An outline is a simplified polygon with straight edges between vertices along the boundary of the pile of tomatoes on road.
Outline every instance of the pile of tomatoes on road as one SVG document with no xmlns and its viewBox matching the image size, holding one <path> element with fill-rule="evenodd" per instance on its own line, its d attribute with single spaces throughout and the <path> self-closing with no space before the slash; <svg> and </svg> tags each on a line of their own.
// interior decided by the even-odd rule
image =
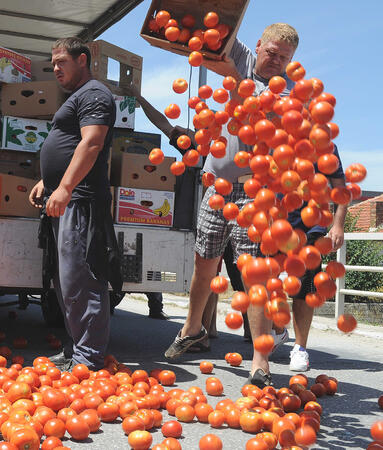
<svg viewBox="0 0 383 450">
<path fill-rule="evenodd" d="M 228 398 L 218 401 L 214 409 L 208 402 L 206 395 L 213 397 L 222 396 L 224 389 L 218 377 L 210 376 L 205 379 L 205 393 L 198 385 L 185 390 L 173 386 L 177 378 L 172 370 L 153 369 L 149 374 L 143 369 L 131 370 L 110 355 L 105 359 L 105 368 L 96 372 L 91 371 L 83 364 L 76 365 L 71 372 L 62 372 L 46 357 L 37 357 L 31 367 L 24 367 L 19 363 L 14 363 L 7 369 L 4 356 L 0 361 L 0 430 L 4 440 L 0 445 L 1 450 L 19 449 L 32 450 L 40 448 L 40 441 L 44 438 L 40 449 L 45 450 L 65 448 L 62 439 L 68 435 L 75 440 L 84 441 L 90 434 L 99 430 L 103 422 L 110 423 L 119 420 L 123 431 L 128 437 L 128 443 L 135 450 L 151 448 L 152 442 L 151 429 L 160 428 L 164 437 L 163 443 L 152 446 L 153 450 L 177 450 L 182 448 L 178 439 L 182 434 L 182 423 L 189 423 L 196 419 L 200 422 L 209 424 L 213 428 L 219 428 L 225 423 L 231 428 L 255 434 L 247 443 L 246 449 L 272 449 L 279 443 L 283 447 L 294 445 L 303 446 L 314 444 L 319 427 L 322 408 L 316 398 L 326 394 L 333 395 L 337 389 L 337 380 L 325 375 L 317 377 L 316 382 L 309 389 L 306 375 L 297 375 L 291 378 L 289 387 L 278 389 L 267 387 L 262 390 L 252 385 L 245 385 L 242 390 L 242 397 L 234 401 Z M 212 433 L 202 437 L 199 445 L 201 450 L 222 448 L 222 441 Z M 164 422 L 161 408 L 176 419 Z M 200 371 L 204 373 L 202 362 Z M 302 407 L 301 413 L 295 412 Z M 234 363 L 238 365 L 238 357 Z"/>
</svg>

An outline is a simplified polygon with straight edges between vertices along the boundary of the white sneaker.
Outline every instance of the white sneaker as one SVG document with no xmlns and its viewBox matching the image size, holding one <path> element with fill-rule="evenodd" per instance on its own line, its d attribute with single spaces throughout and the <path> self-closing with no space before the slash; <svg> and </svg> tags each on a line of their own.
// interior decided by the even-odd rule
<svg viewBox="0 0 383 450">
<path fill-rule="evenodd" d="M 274 346 L 270 354 L 274 353 L 278 348 L 286 342 L 287 342 L 289 338 L 289 334 L 287 329 L 285 328 L 283 332 L 280 334 L 276 334 L 275 330 L 273 329 L 271 330 L 271 334 L 274 339 Z"/>
<path fill-rule="evenodd" d="M 291 371 L 302 372 L 304 372 L 308 370 L 309 366 L 309 356 L 307 351 L 301 347 L 297 345 L 295 345 L 293 349 L 290 353 L 290 365 L 289 367 Z"/>
</svg>

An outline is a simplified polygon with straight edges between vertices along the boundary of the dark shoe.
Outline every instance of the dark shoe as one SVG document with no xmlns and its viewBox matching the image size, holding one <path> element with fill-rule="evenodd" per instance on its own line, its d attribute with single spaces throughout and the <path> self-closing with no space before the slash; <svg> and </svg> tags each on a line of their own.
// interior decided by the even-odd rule
<svg viewBox="0 0 383 450">
<path fill-rule="evenodd" d="M 251 384 L 256 386 L 262 389 L 266 386 L 272 386 L 273 384 L 270 374 L 266 374 L 263 370 L 264 369 L 257 369 L 253 375 L 250 374 L 247 380 L 246 384 Z"/>
<path fill-rule="evenodd" d="M 55 363 L 56 367 L 62 372 L 67 371 L 71 371 L 71 369 L 77 364 L 71 359 L 73 358 L 66 358 L 66 359 L 59 363 Z"/>
<path fill-rule="evenodd" d="M 55 355 L 50 356 L 49 359 L 49 360 L 57 366 L 57 364 L 63 364 L 72 358 L 67 358 L 64 353 L 64 351 L 61 352 Z"/>
<path fill-rule="evenodd" d="M 186 352 L 191 353 L 201 353 L 210 352 L 211 348 L 210 349 L 210 345 L 205 345 L 201 342 L 197 342 L 188 348 Z"/>
<path fill-rule="evenodd" d="M 148 317 L 155 319 L 166 320 L 170 319 L 169 318 L 169 316 L 165 313 L 162 311 L 150 311 Z"/>
<path fill-rule="evenodd" d="M 204 339 L 208 335 L 206 330 L 202 325 L 201 331 L 197 335 L 193 336 L 187 336 L 180 338 L 181 330 L 177 335 L 174 341 L 170 346 L 165 353 L 165 357 L 169 359 L 175 359 L 182 355 L 188 348 Z"/>
</svg>

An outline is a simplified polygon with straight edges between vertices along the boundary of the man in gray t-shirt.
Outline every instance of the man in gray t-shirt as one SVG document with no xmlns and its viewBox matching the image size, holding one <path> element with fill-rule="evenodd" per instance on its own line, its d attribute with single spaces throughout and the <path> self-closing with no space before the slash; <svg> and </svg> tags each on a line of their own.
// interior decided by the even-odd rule
<svg viewBox="0 0 383 450">
<path fill-rule="evenodd" d="M 164 355 L 170 359 L 175 359 L 195 343 L 206 339 L 206 331 L 202 326 L 202 316 L 210 291 L 210 282 L 216 274 L 217 267 L 228 241 L 232 243 L 235 259 L 242 253 L 257 254 L 257 246 L 248 239 L 247 230 L 238 226 L 235 221 L 226 222 L 221 211 L 212 210 L 208 204 L 208 200 L 215 193 L 213 185 L 207 191 L 202 202 L 197 227 L 195 263 L 190 293 L 190 304 L 187 318 L 184 325 Z M 248 47 L 236 41 L 229 57 L 219 61 L 204 61 L 204 65 L 209 69 L 223 76 L 232 76 L 239 82 L 246 78 L 252 78 L 256 85 L 256 96 L 268 88 L 268 80 L 276 75 L 285 76 L 286 67 L 293 57 L 299 38 L 294 28 L 286 24 L 277 23 L 267 27 L 255 46 L 256 57 Z M 225 133 L 228 142 L 225 158 L 219 159 L 208 157 L 204 169 L 219 177 L 225 178 L 233 183 L 233 192 L 225 198 L 225 202 L 235 202 L 240 209 L 252 199 L 246 197 L 240 177 L 245 174 L 250 173 L 250 169 L 238 169 L 233 160 L 235 153 L 242 149 L 252 149 L 239 142 L 239 138 Z M 262 386 L 272 384 L 267 356 L 254 351 L 252 366 L 248 382 Z M 249 319 L 253 339 L 263 334 L 270 334 L 272 324 L 265 320 L 262 308 L 251 306 L 248 310 Z M 290 81 L 286 93 L 291 89 Z"/>
</svg>

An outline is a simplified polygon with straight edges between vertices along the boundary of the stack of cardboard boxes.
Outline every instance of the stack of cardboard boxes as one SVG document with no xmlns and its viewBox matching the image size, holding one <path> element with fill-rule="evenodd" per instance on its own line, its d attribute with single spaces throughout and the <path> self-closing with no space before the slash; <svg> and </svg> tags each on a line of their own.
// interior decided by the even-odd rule
<svg viewBox="0 0 383 450">
<path fill-rule="evenodd" d="M 117 113 L 114 137 L 111 153 L 111 188 L 115 203 L 111 206 L 116 223 L 149 225 L 171 227 L 173 221 L 175 177 L 170 173 L 170 165 L 176 158 L 165 158 L 165 162 L 160 166 L 151 165 L 147 155 L 153 147 L 160 147 L 160 135 L 134 132 L 134 123 L 136 102 L 134 98 L 127 96 L 124 88 L 132 83 L 140 90 L 143 63 L 141 57 L 104 41 L 95 41 L 88 44 L 92 57 L 92 75 L 109 87 L 114 95 Z M 0 215 L 28 217 L 38 217 L 39 211 L 31 206 L 28 200 L 29 192 L 40 177 L 39 151 L 50 130 L 52 117 L 67 97 L 56 81 L 50 61 L 35 61 L 10 50 L 0 48 L 0 74 L 1 96 L 0 100 L 2 127 L 0 146 Z M 119 82 L 109 80 L 116 65 L 112 66 L 110 60 L 117 61 L 119 67 L 117 75 Z"/>
</svg>

